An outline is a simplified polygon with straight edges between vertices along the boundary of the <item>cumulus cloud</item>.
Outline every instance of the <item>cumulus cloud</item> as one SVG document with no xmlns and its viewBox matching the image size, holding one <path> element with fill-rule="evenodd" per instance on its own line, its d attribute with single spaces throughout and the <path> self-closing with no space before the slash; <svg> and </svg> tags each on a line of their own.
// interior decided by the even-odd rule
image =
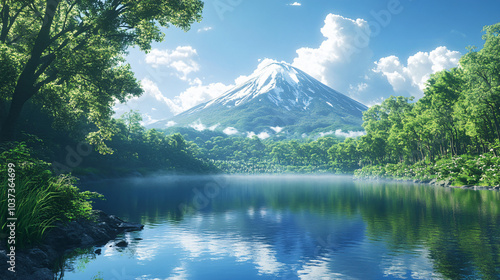
<svg viewBox="0 0 500 280">
<path fill-rule="evenodd" d="M 247 132 L 247 136 L 248 138 L 252 138 L 253 136 L 257 136 L 258 138 L 262 140 L 266 139 L 270 137 L 269 133 L 265 132 L 262 132 L 258 134 L 256 134 L 252 131 L 253 132 Z"/>
<path fill-rule="evenodd" d="M 152 49 L 151 52 L 146 55 L 145 62 L 155 68 L 162 66 L 174 69 L 177 73 L 179 77 L 184 80 L 187 80 L 187 76 L 191 73 L 199 71 L 200 68 L 198 63 L 194 60 L 198 55 L 196 50 L 190 46 L 179 46 L 174 50 L 166 50 Z"/>
<path fill-rule="evenodd" d="M 349 85 L 347 81 L 351 80 L 368 69 L 370 60 L 372 53 L 368 47 L 370 40 L 370 30 L 368 22 L 363 19 L 356 19 L 356 20 L 333 14 L 329 14 L 325 19 L 321 32 L 326 39 L 316 48 L 304 47 L 297 50 L 297 56 L 293 61 L 292 65 L 306 72 L 317 79 L 326 84 L 340 90 L 347 89 Z"/>
<path fill-rule="evenodd" d="M 301 6 L 302 4 L 298 2 L 295 2 L 287 5 L 294 6 Z"/>
<path fill-rule="evenodd" d="M 431 74 L 447 69 L 452 68 L 457 66 L 461 56 L 461 52 L 448 50 L 445 46 L 441 46 L 430 52 L 419 52 L 411 56 L 407 60 L 406 65 L 403 65 L 398 57 L 394 56 L 390 56 L 382 58 L 375 62 L 376 66 L 373 71 L 382 75 L 385 77 L 396 93 L 407 92 L 418 98 L 422 96 L 425 85 Z"/>
<path fill-rule="evenodd" d="M 224 133 L 227 135 L 233 135 L 238 134 L 238 130 L 236 128 L 232 127 L 228 127 L 224 129 L 223 132 Z"/>
<path fill-rule="evenodd" d="M 167 105 L 171 112 L 175 114 L 178 114 L 191 108 L 199 104 L 217 97 L 229 89 L 232 86 L 227 86 L 221 83 L 214 83 L 206 85 L 203 85 L 201 81 L 197 79 L 194 85 L 172 99 L 165 97 L 161 92 L 157 85 L 152 81 L 146 78 L 141 81 L 142 88 L 144 89 L 145 94 L 154 97 L 158 101 Z"/>
</svg>

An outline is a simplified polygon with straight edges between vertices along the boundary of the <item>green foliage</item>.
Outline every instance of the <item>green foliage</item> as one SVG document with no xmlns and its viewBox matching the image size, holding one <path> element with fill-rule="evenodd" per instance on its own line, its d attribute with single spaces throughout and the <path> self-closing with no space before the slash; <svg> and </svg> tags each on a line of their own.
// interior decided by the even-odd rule
<svg viewBox="0 0 500 280">
<path fill-rule="evenodd" d="M 490 153 L 488 153 L 477 156 L 464 155 L 456 157 L 440 159 L 434 163 L 427 163 L 422 161 L 409 165 L 402 163 L 393 164 L 389 163 L 384 166 L 380 165 L 368 165 L 354 172 L 357 177 L 378 178 L 413 179 L 418 179 L 424 181 L 429 181 L 433 179 L 440 181 L 448 181 L 453 185 L 457 186 L 466 185 L 495 186 L 500 186 L 500 158 Z"/>
<path fill-rule="evenodd" d="M 485 34 L 483 38 L 485 42 L 483 49 L 477 51 L 473 48 L 460 59 L 460 67 L 435 73 L 427 82 L 424 97 L 414 103 L 409 103 L 409 99 L 391 97 L 380 105 L 371 107 L 364 115 L 364 126 L 368 134 L 357 141 L 357 146 L 360 153 L 360 161 L 363 168 L 355 173 L 360 176 L 385 176 L 399 178 L 416 178 L 424 180 L 433 179 L 450 181 L 453 185 L 465 185 L 474 184 L 495 186 L 499 185 L 498 174 L 498 156 L 500 152 L 500 38 L 500 23 L 484 28 Z M 380 141 L 374 145 L 374 138 Z"/>
<path fill-rule="evenodd" d="M 28 100 L 36 103 L 54 117 L 54 126 L 58 127 L 73 128 L 77 122 L 84 120 L 92 127 L 86 134 L 87 140 L 102 153 L 112 152 L 105 144 L 114 133 L 111 120 L 113 106 L 116 101 L 123 102 L 128 98 L 142 94 L 142 90 L 129 65 L 125 63 L 126 50 L 130 47 L 138 46 L 142 51 L 149 51 L 152 43 L 162 41 L 164 36 L 160 28 L 173 25 L 187 31 L 192 23 L 202 19 L 203 2 L 199 0 L 165 1 L 150 0 L 138 1 L 123 0 L 47 1 L 14 1 L 8 0 L 0 2 L 0 68 L 2 75 L 0 79 L 0 104 L 5 115 L 1 117 L 0 138 L 7 140 L 14 140 L 16 126 L 22 109 Z"/>
<path fill-rule="evenodd" d="M 11 183 L 15 183 L 15 215 L 18 219 L 16 223 L 16 246 L 25 246 L 40 241 L 47 230 L 54 226 L 55 221 L 64 221 L 82 218 L 90 218 L 92 213 L 91 199 L 102 198 L 99 194 L 91 192 L 80 192 L 74 184 L 77 179 L 68 175 L 54 176 L 49 169 L 50 164 L 32 157 L 32 151 L 23 143 L 16 143 L 12 144 L 5 144 L 0 155 L 0 208 L 2 212 L 0 223 L 2 231 L 7 231 L 7 186 Z M 8 176 L 9 162 L 14 165 L 10 170 L 10 174 L 15 174 L 15 178 Z"/>
<path fill-rule="evenodd" d="M 141 118 L 140 114 L 134 111 L 130 111 L 122 115 L 120 119 L 113 121 L 113 128 L 116 132 L 112 139 L 106 145 L 115 152 L 107 155 L 92 154 L 86 158 L 82 165 L 75 169 L 74 173 L 80 175 L 87 175 L 91 174 L 108 176 L 129 174 L 134 171 L 142 173 L 166 172 L 181 173 L 217 173 L 218 169 L 209 162 L 199 159 L 199 147 L 192 142 L 186 141 L 182 135 L 177 133 L 171 135 L 167 135 L 154 129 L 147 130 L 140 124 Z"/>
</svg>

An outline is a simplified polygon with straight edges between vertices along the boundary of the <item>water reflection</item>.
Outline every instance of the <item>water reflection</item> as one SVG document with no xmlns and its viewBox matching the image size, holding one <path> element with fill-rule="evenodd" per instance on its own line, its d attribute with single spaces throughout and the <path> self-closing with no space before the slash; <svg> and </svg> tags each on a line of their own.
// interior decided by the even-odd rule
<svg viewBox="0 0 500 280">
<path fill-rule="evenodd" d="M 473 191 L 389 183 L 353 182 L 350 178 L 328 177 L 216 177 L 190 178 L 166 177 L 161 178 L 101 182 L 87 187 L 105 194 L 107 201 L 98 203 L 97 207 L 132 221 L 146 224 L 144 231 L 124 235 L 131 245 L 122 250 L 112 247 L 103 247 L 103 254 L 88 262 L 82 271 L 67 271 L 64 279 L 89 279 L 100 272 L 104 279 L 194 279 L 374 279 L 382 278 L 397 279 L 445 279 L 474 278 L 497 279 L 500 275 L 499 192 Z"/>
</svg>

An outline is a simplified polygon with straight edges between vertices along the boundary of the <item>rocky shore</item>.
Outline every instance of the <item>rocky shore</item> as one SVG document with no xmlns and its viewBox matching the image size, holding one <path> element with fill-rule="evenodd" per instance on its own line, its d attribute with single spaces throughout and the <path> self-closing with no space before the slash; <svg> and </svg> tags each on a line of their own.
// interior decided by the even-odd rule
<svg viewBox="0 0 500 280">
<path fill-rule="evenodd" d="M 0 261 L 1 279 L 9 280 L 12 279 L 25 279 L 52 280 L 54 276 L 53 268 L 57 267 L 57 262 L 66 254 L 78 248 L 103 245 L 110 240 L 114 239 L 117 235 L 123 232 L 141 230 L 144 225 L 129 223 L 124 221 L 115 216 L 96 210 L 94 214 L 95 220 L 80 220 L 64 223 L 59 223 L 47 233 L 42 243 L 30 248 L 16 250 L 15 254 L 15 272 L 8 271 L 9 263 L 8 265 L 9 258 L 5 242 L 0 242 Z"/>
</svg>

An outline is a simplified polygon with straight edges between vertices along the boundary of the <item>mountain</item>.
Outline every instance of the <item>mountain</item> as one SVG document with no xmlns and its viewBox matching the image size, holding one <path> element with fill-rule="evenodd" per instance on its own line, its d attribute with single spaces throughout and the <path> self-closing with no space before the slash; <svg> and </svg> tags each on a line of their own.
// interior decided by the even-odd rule
<svg viewBox="0 0 500 280">
<path fill-rule="evenodd" d="M 237 85 L 217 98 L 194 107 L 168 120 L 158 122 L 152 125 L 153 128 L 165 128 L 167 123 L 175 122 L 177 126 L 190 126 L 199 130 L 206 128 L 213 130 L 224 130 L 227 134 L 244 133 L 254 133 L 264 135 L 272 135 L 277 134 L 289 137 L 300 137 L 304 135 L 311 135 L 336 131 L 340 129 L 346 132 L 362 130 L 362 112 L 368 110 L 366 106 L 334 90 L 302 71 L 288 64 L 275 62 L 267 65 L 257 70 L 243 82 Z"/>
</svg>

